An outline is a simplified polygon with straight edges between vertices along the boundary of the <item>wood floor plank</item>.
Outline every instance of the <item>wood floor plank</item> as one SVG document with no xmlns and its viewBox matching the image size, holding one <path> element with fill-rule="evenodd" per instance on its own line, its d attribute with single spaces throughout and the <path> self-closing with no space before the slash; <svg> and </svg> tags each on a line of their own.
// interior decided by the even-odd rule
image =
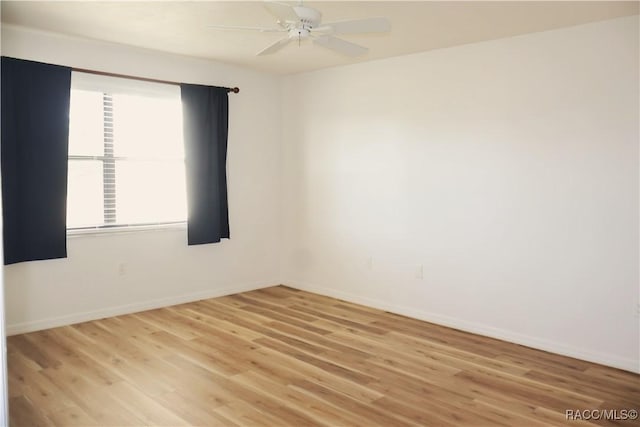
<svg viewBox="0 0 640 427">
<path fill-rule="evenodd" d="M 326 371 L 318 367 L 306 363 L 288 355 L 288 349 L 284 346 L 279 346 L 280 351 L 267 348 L 256 350 L 261 357 L 255 361 L 253 370 L 268 374 L 277 381 L 281 381 L 285 385 L 292 385 L 296 379 L 302 378 L 342 394 L 351 398 L 365 403 L 369 403 L 381 397 L 380 393 L 372 389 L 365 384 L 354 382 L 337 375 L 333 372 Z"/>
<path fill-rule="evenodd" d="M 564 418 L 564 414 L 547 411 L 543 413 L 537 412 L 535 407 L 530 408 L 525 405 L 514 405 L 512 402 L 509 406 L 502 402 L 490 402 L 480 399 L 474 399 L 470 405 L 478 412 L 487 413 L 494 413 L 514 422 L 507 422 L 507 425 L 538 426 L 547 426 L 551 425 L 560 426 L 566 424 L 566 420 Z M 576 421 L 576 425 L 583 427 L 591 424 L 580 421 Z"/>
<path fill-rule="evenodd" d="M 545 383 L 577 393 L 590 395 L 602 400 L 607 400 L 612 397 L 625 404 L 630 407 L 640 402 L 640 394 L 633 386 L 622 384 L 615 387 L 609 386 L 606 382 L 590 376 L 588 380 L 581 378 L 574 378 L 568 379 L 558 375 L 534 370 L 531 370 L 524 374 L 526 378 Z"/>
<path fill-rule="evenodd" d="M 353 399 L 343 394 L 321 385 L 304 379 L 293 381 L 292 387 L 322 400 L 338 408 L 342 408 L 359 417 L 365 422 L 378 425 L 397 426 L 409 426 L 418 424 L 406 419 L 403 414 L 394 413 L 383 410 L 371 403 L 364 403 Z"/>
<path fill-rule="evenodd" d="M 47 354 L 45 350 L 32 342 L 29 338 L 32 335 L 38 334 L 40 332 L 34 332 L 34 333 L 15 336 L 11 340 L 13 345 L 20 348 L 20 353 L 36 364 L 41 368 L 45 368 L 59 365 L 61 362 L 55 358 Z"/>
<path fill-rule="evenodd" d="M 203 336 L 195 330 L 186 322 L 176 321 L 171 314 L 169 310 L 165 309 L 160 309 L 158 310 L 153 310 L 134 315 L 140 320 L 151 325 L 152 326 L 171 333 L 185 340 L 197 338 Z"/>
<path fill-rule="evenodd" d="M 64 360 L 64 364 L 71 368 L 75 373 L 96 384 L 110 385 L 122 379 L 109 370 L 95 364 L 89 362 L 70 345 L 57 337 L 52 331 L 42 331 L 37 335 L 31 335 L 28 338 L 32 343 L 42 349 L 42 352 L 58 360 Z"/>
<path fill-rule="evenodd" d="M 322 371 L 330 373 L 337 377 L 359 384 L 366 384 L 375 380 L 375 378 L 361 372 L 354 370 L 333 362 L 297 349 L 275 341 L 268 338 L 264 338 L 256 341 L 256 342 L 266 347 L 290 356 L 303 363 L 317 368 Z M 318 355 L 321 353 L 314 353 Z"/>
<path fill-rule="evenodd" d="M 237 300 L 245 303 L 246 304 L 238 308 L 245 310 L 250 309 L 255 311 L 255 312 L 271 319 L 287 321 L 293 323 L 292 318 L 299 322 L 305 322 L 309 323 L 316 319 L 312 316 L 306 315 L 290 309 L 267 302 L 257 300 L 248 296 L 240 296 L 236 295 Z"/>
<path fill-rule="evenodd" d="M 63 364 L 62 366 L 47 369 L 41 373 L 50 380 L 62 391 L 58 396 L 67 396 L 80 408 L 101 426 L 108 425 L 136 426 L 143 425 L 144 421 L 113 398 L 113 394 L 109 386 L 97 386 L 88 382 L 81 377 L 76 377 L 73 372 L 68 371 Z M 10 405 L 10 414 L 12 409 Z"/>
<path fill-rule="evenodd" d="M 303 329 L 308 330 L 315 333 L 324 334 L 330 333 L 330 330 L 319 328 L 307 321 L 299 320 L 294 316 L 289 316 L 285 314 L 282 314 L 282 311 L 278 311 L 267 309 L 257 306 L 248 305 L 242 308 L 242 310 L 251 312 L 264 317 L 268 322 L 279 321 Z M 290 311 L 291 313 L 295 313 L 294 311 Z"/>
<path fill-rule="evenodd" d="M 283 421 L 276 418 L 243 401 L 239 400 L 233 402 L 226 406 L 215 409 L 217 413 L 231 420 L 238 425 L 259 427 L 286 426 L 292 426 L 292 424 L 283 422 Z"/>
<path fill-rule="evenodd" d="M 315 399 L 292 388 L 287 385 L 283 385 L 266 375 L 259 372 L 249 371 L 236 377 L 242 379 L 242 381 L 252 384 L 256 388 L 268 389 L 272 391 L 272 395 L 285 404 L 294 407 L 314 419 L 322 419 L 329 416 L 333 423 L 340 425 L 358 425 L 361 420 L 346 411 L 331 406 L 318 399 Z"/>
<path fill-rule="evenodd" d="M 575 393 L 546 384 L 539 383 L 534 381 L 528 382 L 520 381 L 486 373 L 479 373 L 463 371 L 455 374 L 458 377 L 476 384 L 499 389 L 509 395 L 514 395 L 519 397 L 536 403 L 541 406 L 557 410 L 563 410 L 567 408 L 587 409 L 598 408 L 602 402 L 602 400 L 592 397 Z"/>
<path fill-rule="evenodd" d="M 238 425 L 214 411 L 223 405 L 213 405 L 202 398 L 195 398 L 188 394 L 184 395 L 178 390 L 173 392 L 153 397 L 157 402 L 181 418 L 185 420 L 188 425 L 197 426 L 213 426 L 236 427 Z"/>
<path fill-rule="evenodd" d="M 24 396 L 27 396 L 30 404 L 39 409 L 43 415 L 50 417 L 51 414 L 74 406 L 73 402 L 48 378 L 40 372 L 30 372 L 24 377 L 25 383 L 23 390 Z M 58 369 L 56 368 L 47 368 L 50 369 Z"/>
<path fill-rule="evenodd" d="M 423 356 L 449 363 L 453 366 L 458 366 L 463 367 L 469 364 L 473 364 L 489 368 L 493 368 L 503 372 L 521 375 L 528 373 L 531 369 L 517 365 L 499 361 L 492 358 L 486 357 L 422 339 L 413 337 L 395 332 L 391 332 L 385 336 L 385 345 L 394 347 L 413 354 Z"/>
<path fill-rule="evenodd" d="M 63 409 L 53 413 L 48 416 L 56 427 L 78 427 L 99 426 L 98 422 L 92 418 L 84 411 L 79 407 L 75 405 Z"/>
<path fill-rule="evenodd" d="M 45 427 L 54 426 L 53 422 L 49 419 L 23 395 L 11 398 L 9 400 L 10 414 L 10 425 L 13 427 Z"/>
<path fill-rule="evenodd" d="M 424 405 L 417 406 L 409 404 L 405 401 L 401 401 L 384 396 L 375 402 L 375 407 L 383 410 L 388 413 L 396 414 L 397 417 L 405 421 L 408 421 L 416 425 L 423 426 L 432 426 L 453 427 L 457 426 L 458 419 L 455 420 L 449 419 L 449 414 L 444 411 L 440 410 L 436 412 L 430 412 L 428 408 Z"/>
<path fill-rule="evenodd" d="M 193 364 L 191 360 L 184 358 L 180 355 L 169 356 L 163 360 L 172 365 L 180 371 L 182 376 L 187 382 L 175 383 L 176 390 L 174 392 L 199 404 L 205 405 L 209 408 L 216 408 L 227 404 L 234 399 L 223 387 L 226 382 L 214 381 L 209 377 L 210 371 L 203 375 L 201 371 L 197 371 L 193 368 L 196 366 L 201 369 L 207 369 L 199 365 Z M 214 378 L 225 378 L 216 372 L 212 372 L 216 375 Z"/>
<path fill-rule="evenodd" d="M 241 361 L 232 356 L 230 358 L 227 353 L 214 348 L 200 341 L 196 340 L 187 341 L 176 339 L 176 337 L 163 331 L 149 335 L 148 339 L 155 345 L 159 345 L 164 349 L 158 353 L 158 357 L 164 358 L 164 357 L 178 354 L 206 368 L 225 375 L 232 375 L 237 374 L 251 367 L 247 365 L 241 365 Z"/>
<path fill-rule="evenodd" d="M 293 310 L 309 314 L 328 321 L 332 324 L 337 324 L 371 333 L 382 335 L 388 332 L 385 329 L 377 327 L 373 325 L 363 323 L 359 323 L 340 316 L 332 315 L 300 305 L 294 305 L 290 307 Z"/>
<path fill-rule="evenodd" d="M 280 423 L 293 423 L 296 425 L 323 425 L 307 417 L 297 410 L 279 405 L 277 401 L 273 399 L 269 390 L 257 390 L 247 386 L 233 376 L 226 378 L 206 370 L 199 366 L 192 364 L 187 360 L 175 361 L 181 367 L 187 370 L 198 374 L 205 378 L 209 378 L 211 382 L 222 388 L 227 393 L 234 397 L 227 402 L 227 406 L 231 406 L 236 403 L 242 403 L 247 404 L 258 411 L 280 420 Z"/>
<path fill-rule="evenodd" d="M 262 337 L 262 335 L 250 329 L 245 328 L 231 322 L 223 320 L 219 317 L 208 315 L 188 307 L 181 307 L 175 308 L 169 307 L 178 314 L 185 317 L 197 320 L 204 323 L 208 327 L 214 327 L 230 334 L 249 341 L 255 339 Z"/>
<path fill-rule="evenodd" d="M 294 326 L 280 322 L 272 322 L 267 325 L 277 331 L 302 340 L 315 344 L 324 348 L 323 352 L 330 350 L 339 351 L 365 358 L 371 357 L 370 354 L 359 350 L 354 347 L 347 346 L 331 339 L 332 335 L 326 334 L 307 333 L 308 330 L 302 330 Z"/>
<path fill-rule="evenodd" d="M 134 385 L 127 382 L 121 382 L 111 387 L 113 397 L 124 407 L 128 409 L 144 421 L 145 425 L 162 426 L 171 426 L 186 425 L 187 422 L 174 413 L 140 390 Z"/>
<path fill-rule="evenodd" d="M 295 305 L 329 314 L 347 320 L 363 324 L 370 324 L 380 319 L 380 313 L 364 313 L 361 311 L 354 311 L 339 305 L 332 301 L 328 303 L 325 301 L 320 302 L 312 300 L 304 299 L 299 297 L 296 299 L 301 300 Z"/>
<path fill-rule="evenodd" d="M 636 420 L 567 421 L 566 409 L 640 410 L 640 375 L 525 347 L 282 286 L 276 287 L 9 337 L 7 343 L 10 426 L 215 426 L 234 427 L 257 426 L 315 426 L 330 427 L 383 426 L 592 426 L 637 425 Z"/>
</svg>

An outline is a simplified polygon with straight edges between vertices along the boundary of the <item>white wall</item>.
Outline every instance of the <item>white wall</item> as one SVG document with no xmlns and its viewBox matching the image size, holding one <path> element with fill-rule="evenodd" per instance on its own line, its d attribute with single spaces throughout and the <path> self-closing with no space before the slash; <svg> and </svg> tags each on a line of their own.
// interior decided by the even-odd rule
<svg viewBox="0 0 640 427">
<path fill-rule="evenodd" d="M 283 265 L 284 283 L 447 325 L 639 372 L 638 174 L 639 100 L 638 16 L 510 38 L 292 76 L 285 79 L 283 96 L 285 243 Z"/>
<path fill-rule="evenodd" d="M 279 283 L 280 203 L 280 81 L 277 77 L 223 64 L 140 49 L 37 32 L 2 25 L 2 51 L 3 55 L 69 66 L 192 83 L 241 87 L 240 95 L 230 94 L 230 116 L 228 170 L 231 239 L 218 244 L 187 247 L 185 229 L 112 235 L 72 237 L 68 241 L 68 259 L 19 263 L 5 268 L 7 331 L 14 333 L 228 293 Z"/>
</svg>

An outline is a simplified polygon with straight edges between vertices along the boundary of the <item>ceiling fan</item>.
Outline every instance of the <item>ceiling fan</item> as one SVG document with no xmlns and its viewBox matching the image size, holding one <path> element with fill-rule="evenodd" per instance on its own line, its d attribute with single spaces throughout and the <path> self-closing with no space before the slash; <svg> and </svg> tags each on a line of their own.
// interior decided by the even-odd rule
<svg viewBox="0 0 640 427">
<path fill-rule="evenodd" d="M 286 3 L 267 1 L 263 3 L 267 11 L 276 18 L 276 27 L 267 28 L 255 27 L 231 26 L 210 25 L 211 28 L 225 30 L 243 30 L 265 32 L 276 32 L 287 33 L 286 37 L 277 41 L 258 52 L 257 56 L 273 54 L 295 40 L 299 42 L 306 39 L 311 39 L 313 43 L 345 55 L 353 57 L 361 55 L 367 52 L 368 48 L 347 41 L 334 36 L 342 34 L 381 33 L 390 31 L 390 24 L 387 18 L 372 18 L 351 20 L 327 23 L 322 23 L 321 14 L 318 10 L 303 5 L 302 1 L 296 7 Z"/>
</svg>

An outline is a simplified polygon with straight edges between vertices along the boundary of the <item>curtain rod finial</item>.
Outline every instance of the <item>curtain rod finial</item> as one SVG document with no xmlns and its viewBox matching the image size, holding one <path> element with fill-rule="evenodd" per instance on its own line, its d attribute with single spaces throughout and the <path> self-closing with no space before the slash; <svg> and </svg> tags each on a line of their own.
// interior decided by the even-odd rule
<svg viewBox="0 0 640 427">
<path fill-rule="evenodd" d="M 230 91 L 237 94 L 240 91 L 238 87 L 232 87 L 234 88 L 230 88 Z"/>
</svg>

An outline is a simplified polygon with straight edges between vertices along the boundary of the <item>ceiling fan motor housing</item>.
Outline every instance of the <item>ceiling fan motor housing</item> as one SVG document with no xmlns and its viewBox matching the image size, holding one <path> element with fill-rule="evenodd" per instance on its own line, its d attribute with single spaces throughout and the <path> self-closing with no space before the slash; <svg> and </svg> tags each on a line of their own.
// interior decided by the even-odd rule
<svg viewBox="0 0 640 427">
<path fill-rule="evenodd" d="M 295 24 L 299 24 L 303 29 L 311 29 L 319 25 L 321 21 L 321 13 L 315 9 L 303 6 L 296 6 L 292 8 L 298 16 L 300 21 Z"/>
</svg>

